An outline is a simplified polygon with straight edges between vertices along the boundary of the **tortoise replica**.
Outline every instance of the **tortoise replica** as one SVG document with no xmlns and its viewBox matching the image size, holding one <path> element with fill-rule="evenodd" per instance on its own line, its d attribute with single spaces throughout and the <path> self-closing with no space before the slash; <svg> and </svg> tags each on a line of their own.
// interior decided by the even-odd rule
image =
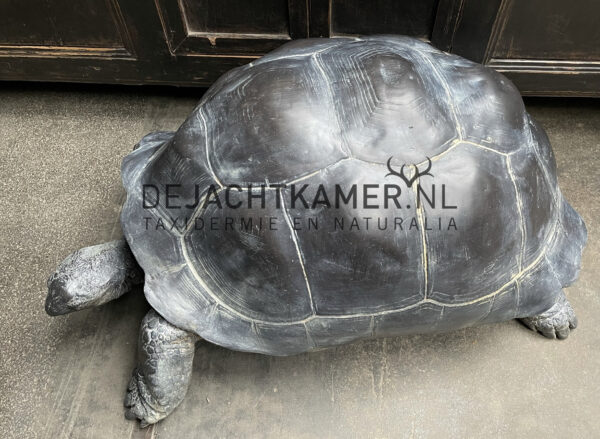
<svg viewBox="0 0 600 439">
<path fill-rule="evenodd" d="M 195 343 L 202 339 L 230 349 L 272 355 L 291 355 L 368 338 L 443 331 L 516 318 L 548 337 L 566 338 L 577 321 L 562 289 L 576 280 L 586 235 L 584 223 L 558 190 L 555 161 L 547 136 L 526 112 L 518 91 L 506 78 L 494 71 L 409 37 L 375 37 L 293 41 L 260 59 L 226 73 L 209 90 L 177 132 L 149 133 L 123 161 L 122 176 L 127 195 L 121 218 L 124 240 L 86 248 L 71 254 L 48 280 L 47 313 L 56 315 L 101 304 L 118 297 L 143 280 L 145 295 L 152 308 L 141 324 L 138 367 L 134 370 L 125 401 L 127 418 L 139 418 L 144 426 L 166 417 L 183 400 L 190 379 Z"/>
</svg>

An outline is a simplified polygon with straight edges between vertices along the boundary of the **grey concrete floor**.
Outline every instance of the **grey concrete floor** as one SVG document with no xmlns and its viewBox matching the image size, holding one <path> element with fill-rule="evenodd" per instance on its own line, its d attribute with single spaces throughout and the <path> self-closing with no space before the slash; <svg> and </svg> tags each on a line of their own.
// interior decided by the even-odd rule
<svg viewBox="0 0 600 439">
<path fill-rule="evenodd" d="M 557 155 L 561 190 L 586 221 L 590 236 L 579 281 L 566 292 L 580 320 L 580 327 L 565 341 L 546 340 L 514 321 L 443 334 L 368 341 L 320 352 L 281 359 L 234 352 L 206 344 L 198 348 L 190 390 L 184 403 L 166 420 L 145 431 L 123 417 L 122 400 L 135 359 L 137 328 L 148 307 L 139 290 L 102 307 L 52 319 L 44 314 L 45 280 L 59 262 L 74 249 L 120 236 L 118 215 L 123 196 L 119 175 L 120 160 L 144 134 L 155 129 L 176 129 L 192 109 L 201 94 L 199 90 L 184 91 L 26 86 L 5 86 L 0 89 L 0 228 L 0 437 L 86 438 L 157 437 L 163 438 L 218 437 L 600 437 L 600 176 L 600 100 L 528 100 L 529 111 L 546 127 Z"/>
</svg>

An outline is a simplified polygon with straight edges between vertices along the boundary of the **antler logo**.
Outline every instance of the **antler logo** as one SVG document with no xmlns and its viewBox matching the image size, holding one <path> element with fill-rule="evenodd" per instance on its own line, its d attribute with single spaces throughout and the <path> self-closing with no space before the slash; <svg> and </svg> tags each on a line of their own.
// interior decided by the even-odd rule
<svg viewBox="0 0 600 439">
<path fill-rule="evenodd" d="M 431 159 L 427 156 L 428 165 L 426 169 L 422 172 L 420 172 L 417 165 L 413 164 L 414 170 L 415 168 L 415 173 L 410 179 L 405 176 L 404 173 L 405 164 L 403 164 L 399 173 L 392 168 L 391 163 L 393 156 L 388 159 L 387 164 L 388 170 L 390 171 L 386 176 L 386 177 L 391 175 L 399 177 L 406 183 L 407 187 L 412 187 L 413 183 L 420 177 L 428 175 L 434 177 L 430 172 L 432 165 Z"/>
</svg>

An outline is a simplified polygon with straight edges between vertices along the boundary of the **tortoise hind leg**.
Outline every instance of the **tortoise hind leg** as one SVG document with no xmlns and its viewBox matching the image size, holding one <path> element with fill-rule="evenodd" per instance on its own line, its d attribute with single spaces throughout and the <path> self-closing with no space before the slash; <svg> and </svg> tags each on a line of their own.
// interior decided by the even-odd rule
<svg viewBox="0 0 600 439">
<path fill-rule="evenodd" d="M 48 291 L 45 307 L 47 314 L 54 316 L 59 315 L 103 304 L 115 299 L 129 291 L 132 286 L 143 281 L 143 272 L 138 265 L 125 240 L 122 239 L 106 243 L 83 248 L 69 255 L 59 266 L 56 271 L 47 281 Z"/>
<path fill-rule="evenodd" d="M 128 388 L 124 404 L 126 408 L 125 415 L 128 419 L 139 419 L 141 428 L 151 424 L 155 423 L 169 415 L 182 401 L 187 391 L 191 376 L 195 344 L 200 338 L 194 334 L 184 331 L 172 325 L 151 309 L 143 319 L 140 331 L 138 345 L 138 365 L 134 370 Z"/>
<path fill-rule="evenodd" d="M 557 300 L 551 308 L 541 314 L 529 317 L 522 318 L 519 320 L 532 330 L 540 332 L 544 337 L 563 339 L 567 338 L 571 330 L 577 328 L 577 319 L 573 310 L 564 293 L 562 291 L 558 296 Z"/>
</svg>

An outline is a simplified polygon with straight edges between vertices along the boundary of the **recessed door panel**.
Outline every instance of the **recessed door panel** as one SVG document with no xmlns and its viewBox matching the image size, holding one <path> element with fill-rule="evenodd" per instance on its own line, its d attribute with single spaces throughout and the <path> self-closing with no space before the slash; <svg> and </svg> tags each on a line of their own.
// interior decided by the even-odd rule
<svg viewBox="0 0 600 439">
<path fill-rule="evenodd" d="M 563 0 L 527 0 L 528 1 L 507 1 L 504 13 L 499 18 L 499 33 L 490 58 L 521 59 L 572 60 L 600 60 L 600 19 L 597 8 L 598 0 L 574 0 L 567 3 Z"/>
<path fill-rule="evenodd" d="M 242 55 L 251 56 L 265 53 L 296 37 L 307 36 L 307 27 L 301 24 L 307 20 L 297 19 L 303 15 L 306 16 L 306 0 L 257 0 L 250 2 L 242 2 L 235 0 L 179 0 L 179 2 L 168 0 L 156 0 L 162 20 L 165 34 L 171 52 L 176 55 Z"/>
<path fill-rule="evenodd" d="M 182 0 L 181 5 L 188 30 L 192 33 L 222 33 L 289 34 L 288 4 L 286 0 L 256 0 L 249 2 L 241 2 L 237 0 Z"/>
<path fill-rule="evenodd" d="M 31 50 L 62 53 L 67 51 L 78 52 L 78 55 L 116 55 L 120 53 L 129 55 L 130 43 L 117 3 L 111 0 L 79 0 L 75 3 L 65 0 L 50 0 L 41 2 L 36 0 L 2 0 L 0 4 L 0 50 L 5 51 L 25 52 Z"/>
<path fill-rule="evenodd" d="M 369 1 L 359 0 L 331 0 L 331 31 L 332 35 L 396 34 L 413 36 L 426 39 L 430 39 L 434 23 L 438 0 L 407 1 L 403 0 L 373 0 Z"/>
</svg>

